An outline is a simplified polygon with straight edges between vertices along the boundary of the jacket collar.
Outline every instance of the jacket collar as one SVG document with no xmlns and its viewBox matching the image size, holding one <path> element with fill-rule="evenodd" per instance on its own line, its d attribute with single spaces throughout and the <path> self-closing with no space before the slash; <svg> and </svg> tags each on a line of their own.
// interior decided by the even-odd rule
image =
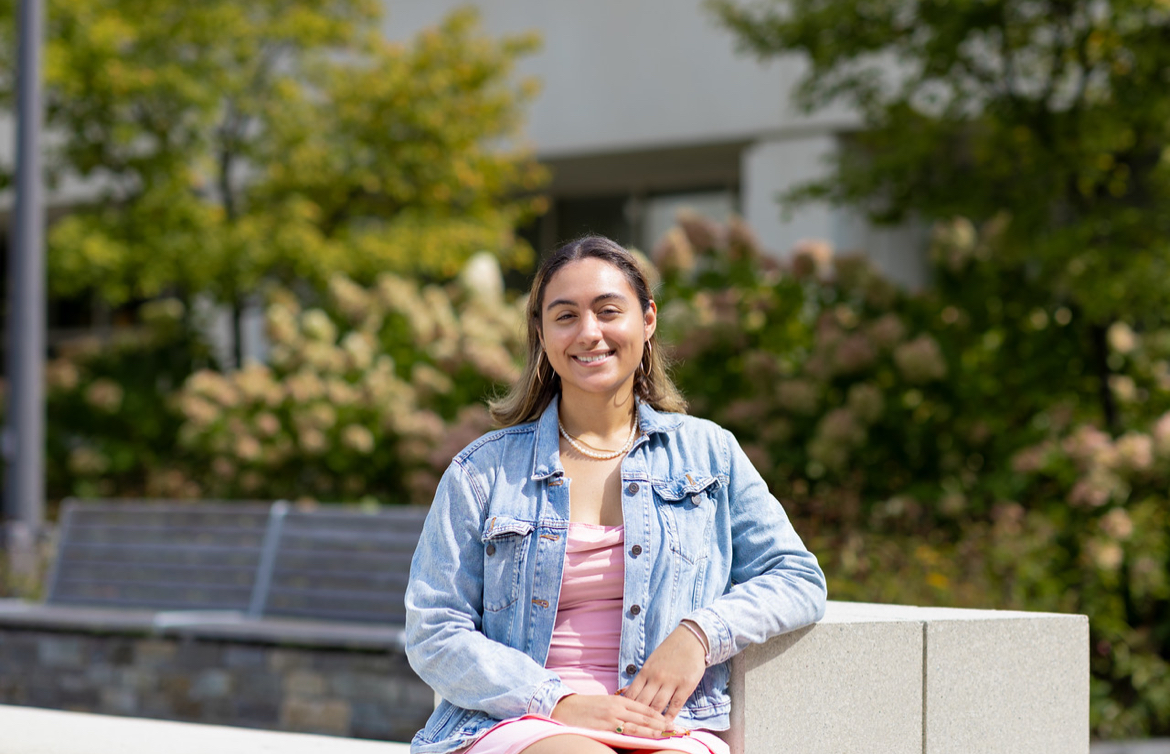
<svg viewBox="0 0 1170 754">
<path fill-rule="evenodd" d="M 558 427 L 559 393 L 551 401 L 536 423 L 534 442 L 533 480 L 541 480 L 556 475 L 563 475 L 563 470 L 559 456 L 559 431 Z M 643 401 L 637 400 L 640 426 L 643 435 L 635 443 L 635 448 L 654 433 L 674 431 L 682 424 L 681 414 L 659 412 Z"/>
</svg>

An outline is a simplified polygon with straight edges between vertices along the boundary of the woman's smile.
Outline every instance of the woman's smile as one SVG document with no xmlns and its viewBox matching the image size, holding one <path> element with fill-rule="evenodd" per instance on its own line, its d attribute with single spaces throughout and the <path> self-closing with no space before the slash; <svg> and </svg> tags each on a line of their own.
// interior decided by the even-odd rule
<svg viewBox="0 0 1170 754">
<path fill-rule="evenodd" d="M 580 363 L 588 365 L 598 364 L 615 353 L 613 350 L 600 353 L 588 355 L 576 355 L 572 357 Z"/>
</svg>

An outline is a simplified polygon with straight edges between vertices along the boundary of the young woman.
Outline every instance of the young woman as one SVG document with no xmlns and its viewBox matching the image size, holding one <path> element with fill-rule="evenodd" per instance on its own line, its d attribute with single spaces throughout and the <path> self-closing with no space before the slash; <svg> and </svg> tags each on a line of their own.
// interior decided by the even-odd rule
<svg viewBox="0 0 1170 754">
<path fill-rule="evenodd" d="M 407 653 L 412 667 L 443 699 L 412 745 L 412 752 L 486 754 L 602 754 L 628 750 L 720 754 L 728 749 L 712 732 L 729 727 L 728 660 L 747 645 L 813 623 L 824 614 L 824 574 L 731 434 L 710 422 L 684 415 L 685 403 L 667 376 L 656 338 L 656 307 L 647 281 L 632 254 L 607 238 L 587 237 L 561 247 L 542 263 L 528 302 L 528 364 L 517 386 L 491 409 L 502 428 L 475 441 L 454 458 L 438 489 L 412 564 L 407 595 Z"/>
</svg>

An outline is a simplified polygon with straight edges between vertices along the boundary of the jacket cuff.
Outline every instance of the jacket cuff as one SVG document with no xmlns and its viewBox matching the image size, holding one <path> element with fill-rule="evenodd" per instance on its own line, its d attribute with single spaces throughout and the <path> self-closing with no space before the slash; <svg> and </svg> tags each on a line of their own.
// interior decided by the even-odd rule
<svg viewBox="0 0 1170 754">
<path fill-rule="evenodd" d="M 731 632 L 726 623 L 710 608 L 703 608 L 686 616 L 683 620 L 691 621 L 700 627 L 706 636 L 709 644 L 709 666 L 721 664 L 731 658 L 735 653 L 734 644 Z"/>
<path fill-rule="evenodd" d="M 551 718 L 551 714 L 557 703 L 566 696 L 573 695 L 574 691 L 558 678 L 553 678 L 543 682 L 537 687 L 536 691 L 530 699 L 525 713 Z"/>
</svg>

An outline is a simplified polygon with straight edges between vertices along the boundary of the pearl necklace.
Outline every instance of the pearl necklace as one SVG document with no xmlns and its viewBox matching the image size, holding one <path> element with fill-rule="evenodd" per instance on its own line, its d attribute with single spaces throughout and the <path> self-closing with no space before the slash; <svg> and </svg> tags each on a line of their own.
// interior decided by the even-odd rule
<svg viewBox="0 0 1170 754">
<path fill-rule="evenodd" d="M 559 432 L 573 448 L 586 457 L 598 460 L 607 460 L 619 457 L 630 450 L 637 436 L 639 429 L 639 421 L 635 415 L 635 420 L 629 437 L 622 447 L 615 451 L 597 451 L 590 449 L 581 441 L 568 433 L 558 417 Z"/>
</svg>

